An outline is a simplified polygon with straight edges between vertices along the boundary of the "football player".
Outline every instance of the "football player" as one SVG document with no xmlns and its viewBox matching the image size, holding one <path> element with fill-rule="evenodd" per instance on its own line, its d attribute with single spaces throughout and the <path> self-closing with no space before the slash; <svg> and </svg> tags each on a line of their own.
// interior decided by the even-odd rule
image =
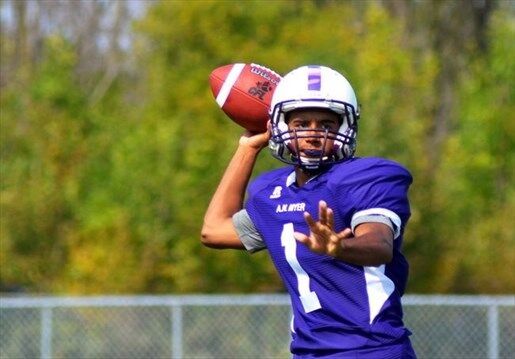
<svg viewBox="0 0 515 359">
<path fill-rule="evenodd" d="M 223 176 L 206 212 L 202 232 L 202 242 L 208 247 L 244 249 L 252 253 L 263 249 L 267 250 L 291 298 L 293 313 L 291 328 L 292 341 L 290 348 L 294 358 L 314 357 L 335 358 L 416 358 L 409 339 L 410 331 L 403 325 L 401 301 L 408 277 L 408 265 L 401 251 L 404 230 L 410 214 L 408 191 L 412 178 L 409 172 L 396 162 L 380 158 L 354 157 L 359 116 L 359 108 L 353 88 L 344 76 L 330 68 L 322 66 L 303 66 L 288 73 L 277 86 L 272 99 L 268 132 L 258 134 L 246 133 L 240 138 L 238 147 Z M 249 181 L 258 153 L 268 145 L 273 156 L 289 165 L 260 175 L 248 186 Z M 246 190 L 249 198 L 243 202 Z"/>
</svg>

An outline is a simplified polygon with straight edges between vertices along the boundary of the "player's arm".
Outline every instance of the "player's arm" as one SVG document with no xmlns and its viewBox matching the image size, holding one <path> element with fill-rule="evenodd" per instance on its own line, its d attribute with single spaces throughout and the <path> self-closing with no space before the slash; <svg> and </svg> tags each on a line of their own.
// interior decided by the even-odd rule
<svg viewBox="0 0 515 359">
<path fill-rule="evenodd" d="M 214 248 L 226 248 L 243 249 L 245 248 L 239 238 L 232 220 L 234 214 L 242 209 L 245 192 L 256 160 L 259 153 L 268 143 L 269 136 L 269 132 L 254 135 L 247 133 L 240 138 L 239 145 L 228 166 L 212 198 L 204 217 L 203 226 L 201 232 L 201 240 L 204 245 Z"/>
<path fill-rule="evenodd" d="M 373 222 L 366 222 L 357 226 L 354 230 L 354 237 L 342 238 L 340 244 L 341 250 L 337 256 L 337 258 L 353 264 L 365 266 L 377 266 L 388 263 L 392 260 L 393 254 L 393 246 L 394 236 L 391 228 L 383 223 Z"/>
</svg>

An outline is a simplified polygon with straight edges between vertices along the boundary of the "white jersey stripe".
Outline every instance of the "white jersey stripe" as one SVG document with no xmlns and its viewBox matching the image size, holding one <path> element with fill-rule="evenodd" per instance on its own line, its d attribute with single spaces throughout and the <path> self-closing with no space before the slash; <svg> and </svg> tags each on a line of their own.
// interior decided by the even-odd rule
<svg viewBox="0 0 515 359">
<path fill-rule="evenodd" d="M 378 267 L 364 267 L 366 286 L 369 304 L 369 310 L 370 314 L 369 323 L 372 324 L 372 323 L 379 313 L 384 304 L 393 292 L 395 288 L 393 281 L 384 274 L 385 268 L 385 264 Z"/>
<path fill-rule="evenodd" d="M 238 63 L 233 65 L 216 98 L 216 101 L 220 107 L 223 107 L 226 101 L 233 86 L 237 80 L 245 65 L 244 63 Z"/>
</svg>

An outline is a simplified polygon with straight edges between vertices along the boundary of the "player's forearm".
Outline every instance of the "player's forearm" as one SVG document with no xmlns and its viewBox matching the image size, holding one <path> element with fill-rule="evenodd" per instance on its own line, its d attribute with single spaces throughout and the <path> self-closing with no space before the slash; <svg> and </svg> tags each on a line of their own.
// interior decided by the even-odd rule
<svg viewBox="0 0 515 359">
<path fill-rule="evenodd" d="M 379 238 L 375 238 L 371 239 L 366 235 L 361 237 L 357 237 L 341 240 L 342 251 L 338 258 L 346 262 L 357 265 L 366 266 L 377 266 L 388 263 L 392 260 L 393 252 L 392 245 L 387 240 L 383 240 Z"/>
<path fill-rule="evenodd" d="M 204 244 L 208 244 L 217 245 L 223 242 L 233 243 L 238 243 L 238 239 L 232 224 L 232 216 L 242 208 L 245 193 L 259 150 L 245 146 L 240 145 L 229 164 L 214 194 L 204 217 L 204 222 L 202 230 L 202 240 Z"/>
<path fill-rule="evenodd" d="M 346 238 L 341 241 L 341 245 L 342 249 L 339 257 L 345 261 L 356 265 L 369 266 L 377 266 L 388 263 L 392 260 L 393 254 L 393 234 L 390 228 L 383 224 L 379 223 L 364 223 L 355 228 L 354 237 Z"/>
</svg>

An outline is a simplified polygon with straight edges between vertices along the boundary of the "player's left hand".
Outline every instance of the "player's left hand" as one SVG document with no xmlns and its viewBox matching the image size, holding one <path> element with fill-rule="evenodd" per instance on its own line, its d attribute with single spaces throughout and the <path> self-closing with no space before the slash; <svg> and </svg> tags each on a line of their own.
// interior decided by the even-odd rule
<svg viewBox="0 0 515 359">
<path fill-rule="evenodd" d="M 344 239 L 350 238 L 354 235 L 349 227 L 340 232 L 336 233 L 334 230 L 334 214 L 332 209 L 328 207 L 326 201 L 319 201 L 319 212 L 318 221 L 315 221 L 311 215 L 307 212 L 304 213 L 304 217 L 310 229 L 309 236 L 299 232 L 294 233 L 295 238 L 300 242 L 308 246 L 309 249 L 317 253 L 329 255 L 338 258 L 340 257 L 343 250 L 341 242 Z"/>
</svg>

